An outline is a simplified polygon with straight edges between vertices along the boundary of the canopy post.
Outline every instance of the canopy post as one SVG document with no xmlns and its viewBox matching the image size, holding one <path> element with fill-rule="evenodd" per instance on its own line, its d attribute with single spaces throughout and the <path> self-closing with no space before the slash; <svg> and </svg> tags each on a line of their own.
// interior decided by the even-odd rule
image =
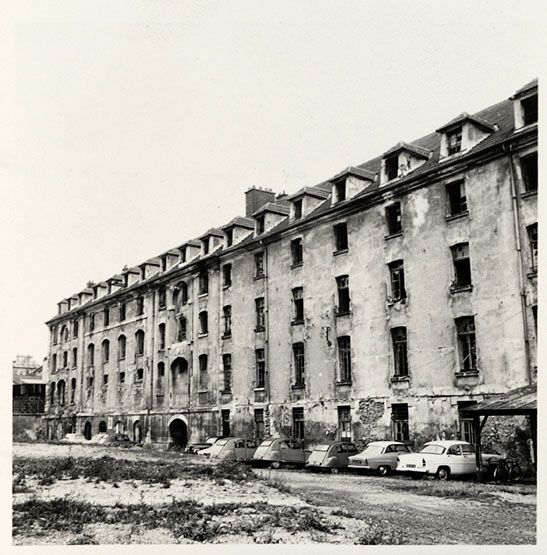
<svg viewBox="0 0 547 555">
<path fill-rule="evenodd" d="M 473 414 L 473 425 L 475 434 L 475 445 L 476 469 L 476 474 L 477 482 L 482 482 L 483 474 L 482 456 L 481 441 L 481 434 L 482 428 L 485 422 L 484 419 L 482 426 L 480 420 L 480 416 L 477 414 Z"/>
</svg>

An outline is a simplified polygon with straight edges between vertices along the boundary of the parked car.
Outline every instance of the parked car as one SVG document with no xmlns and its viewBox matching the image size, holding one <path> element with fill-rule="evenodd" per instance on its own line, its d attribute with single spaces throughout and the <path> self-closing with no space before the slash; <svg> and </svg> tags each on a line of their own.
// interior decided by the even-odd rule
<svg viewBox="0 0 547 555">
<path fill-rule="evenodd" d="M 105 439 L 103 444 L 107 445 L 126 448 L 135 446 L 135 443 L 127 434 L 119 433 L 114 433 L 109 435 Z"/>
<path fill-rule="evenodd" d="M 251 439 L 239 438 L 240 437 L 235 438 L 225 438 L 217 440 L 208 450 L 211 459 L 231 460 L 235 460 L 244 462 L 251 461 L 257 448 L 255 441 Z"/>
<path fill-rule="evenodd" d="M 270 438 L 263 441 L 257 449 L 253 457 L 253 463 L 259 465 L 269 465 L 273 468 L 279 468 L 283 465 L 287 464 L 304 466 L 310 455 L 311 451 L 304 448 L 303 442 L 287 438 Z"/>
<path fill-rule="evenodd" d="M 204 449 L 211 447 L 220 437 L 211 437 L 207 438 L 205 442 L 199 442 L 188 445 L 186 450 L 188 453 L 195 454 Z"/>
<path fill-rule="evenodd" d="M 380 475 L 384 476 L 397 468 L 398 455 L 411 453 L 410 449 L 403 443 L 395 441 L 376 441 L 368 444 L 362 452 L 350 457 L 348 467 L 349 469 L 377 471 Z"/>
<path fill-rule="evenodd" d="M 476 472 L 476 462 L 475 451 L 472 445 L 464 441 L 448 440 L 432 441 L 425 444 L 419 453 L 405 454 L 399 455 L 397 471 L 406 473 L 418 478 L 427 475 L 433 475 L 442 480 L 447 480 L 452 476 L 459 476 L 472 474 Z M 498 454 L 483 454 L 482 458 L 484 465 L 502 459 Z"/>
<path fill-rule="evenodd" d="M 308 459 L 305 468 L 310 469 L 328 470 L 332 473 L 337 473 L 340 468 L 347 468 L 350 456 L 359 452 L 355 444 L 351 442 L 336 441 L 336 442 L 321 444 L 315 446 Z"/>
</svg>

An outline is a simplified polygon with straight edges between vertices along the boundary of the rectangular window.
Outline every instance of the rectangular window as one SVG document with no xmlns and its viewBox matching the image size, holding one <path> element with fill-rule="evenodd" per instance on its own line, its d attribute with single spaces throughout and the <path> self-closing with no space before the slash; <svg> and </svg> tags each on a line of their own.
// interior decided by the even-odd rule
<svg viewBox="0 0 547 555">
<path fill-rule="evenodd" d="M 199 355 L 199 387 L 203 390 L 207 389 L 207 355 Z"/>
<path fill-rule="evenodd" d="M 226 436 L 227 437 L 231 435 L 230 426 L 230 410 L 225 409 L 221 411 L 222 434 L 222 436 Z"/>
<path fill-rule="evenodd" d="M 89 315 L 89 329 L 91 332 L 94 331 L 95 327 L 95 315 L 94 313 Z"/>
<path fill-rule="evenodd" d="M 183 247 L 179 249 L 179 258 L 181 263 L 186 263 L 187 259 L 187 251 L 186 247 Z"/>
<path fill-rule="evenodd" d="M 398 158 L 398 154 L 393 156 L 387 157 L 385 160 L 385 173 L 387 181 L 392 180 L 398 177 L 399 167 Z"/>
<path fill-rule="evenodd" d="M 465 184 L 463 180 L 455 182 L 446 185 L 446 190 L 448 202 L 448 216 L 454 216 L 467 213 L 467 202 L 465 190 Z"/>
<path fill-rule="evenodd" d="M 461 152 L 462 134 L 462 126 L 459 127 L 451 131 L 447 132 L 446 136 L 447 142 L 447 151 L 448 155 L 450 155 Z"/>
<path fill-rule="evenodd" d="M 530 251 L 531 271 L 537 271 L 538 251 L 538 229 L 537 222 L 527 227 L 528 238 L 529 240 Z"/>
<path fill-rule="evenodd" d="M 333 226 L 335 243 L 335 252 L 340 252 L 348 250 L 348 238 L 347 223 L 343 222 Z"/>
<path fill-rule="evenodd" d="M 110 314 L 109 308 L 105 308 L 104 311 L 104 327 L 109 326 Z"/>
<path fill-rule="evenodd" d="M 530 125 L 538 121 L 538 96 L 537 94 L 521 100 L 521 104 L 523 113 L 523 122 L 525 126 Z"/>
<path fill-rule="evenodd" d="M 304 306 L 303 291 L 303 287 L 297 287 L 292 290 L 294 307 L 294 322 L 296 323 L 304 321 Z"/>
<path fill-rule="evenodd" d="M 525 156 L 520 159 L 521 169 L 526 192 L 533 192 L 538 190 L 538 156 L 536 152 L 529 155 Z"/>
<path fill-rule="evenodd" d="M 340 202 L 346 200 L 346 181 L 344 180 L 335 184 L 336 200 L 336 202 Z"/>
<path fill-rule="evenodd" d="M 203 311 L 199 313 L 200 333 L 201 334 L 207 334 L 208 332 L 208 316 L 207 311 Z"/>
<path fill-rule="evenodd" d="M 161 287 L 158 291 L 158 305 L 160 309 L 164 309 L 166 306 L 166 291 L 165 287 Z"/>
<path fill-rule="evenodd" d="M 538 310 L 537 305 L 533 305 L 532 307 L 532 311 L 534 323 L 534 327 L 536 338 L 536 342 L 537 340 L 537 330 L 538 332 L 537 326 Z"/>
<path fill-rule="evenodd" d="M 293 423 L 293 427 L 292 434 L 294 439 L 303 440 L 304 438 L 304 408 L 293 408 L 292 411 Z"/>
<path fill-rule="evenodd" d="M 255 298 L 256 321 L 256 326 L 255 331 L 263 331 L 265 327 L 264 297 L 261 297 L 256 299 Z"/>
<path fill-rule="evenodd" d="M 143 296 L 139 296 L 136 301 L 137 305 L 137 311 L 136 309 L 137 315 L 142 315 L 144 312 L 144 298 Z"/>
<path fill-rule="evenodd" d="M 167 257 L 163 256 L 165 257 L 161 257 L 160 261 L 161 263 L 161 271 L 164 272 L 167 270 Z"/>
<path fill-rule="evenodd" d="M 87 383 L 89 388 L 93 387 L 94 383 L 94 377 L 88 377 Z"/>
<path fill-rule="evenodd" d="M 185 341 L 187 337 L 187 321 L 186 317 L 182 316 L 179 319 L 178 340 L 178 342 Z"/>
<path fill-rule="evenodd" d="M 291 241 L 291 247 L 292 265 L 294 266 L 303 264 L 303 256 L 302 239 L 298 238 Z"/>
<path fill-rule="evenodd" d="M 351 441 L 351 412 L 349 406 L 338 406 L 338 425 L 340 440 L 343 441 Z"/>
<path fill-rule="evenodd" d="M 125 320 L 126 316 L 126 304 L 125 302 L 121 302 L 119 305 L 119 321 L 121 322 Z"/>
<path fill-rule="evenodd" d="M 200 272 L 199 277 L 199 293 L 200 295 L 204 295 L 208 293 L 208 274 L 206 270 Z"/>
<path fill-rule="evenodd" d="M 72 353 L 72 367 L 75 368 L 77 367 L 77 348 L 73 348 Z"/>
<path fill-rule="evenodd" d="M 294 207 L 294 218 L 297 219 L 301 219 L 302 217 L 302 198 L 298 200 L 294 201 L 293 205 Z"/>
<path fill-rule="evenodd" d="M 456 323 L 458 344 L 460 368 L 460 371 L 465 372 L 477 372 L 476 338 L 475 333 L 474 316 L 456 318 Z"/>
<path fill-rule="evenodd" d="M 264 349 L 257 349 L 255 352 L 255 357 L 256 367 L 255 365 L 256 373 L 256 388 L 265 388 L 265 366 Z"/>
<path fill-rule="evenodd" d="M 125 383 L 125 372 L 120 372 L 119 375 L 119 382 L 121 383 Z"/>
<path fill-rule="evenodd" d="M 53 327 L 55 328 L 52 328 L 52 344 L 55 345 L 57 344 L 58 340 L 58 331 L 57 327 Z M 90 322 L 91 320 L 91 315 L 90 317 Z M 90 328 L 91 330 L 91 327 Z"/>
<path fill-rule="evenodd" d="M 472 418 L 465 411 L 470 408 L 477 403 L 474 401 L 462 401 L 458 403 L 459 424 L 460 432 L 460 439 L 469 443 L 472 445 L 476 445 L 476 437 Z"/>
<path fill-rule="evenodd" d="M 399 201 L 385 207 L 385 213 L 388 233 L 388 237 L 402 233 L 402 224 L 401 205 Z"/>
<path fill-rule="evenodd" d="M 255 277 L 257 278 L 264 277 L 264 253 L 257 253 L 254 255 L 255 265 Z"/>
<path fill-rule="evenodd" d="M 231 336 L 231 315 L 232 313 L 231 306 L 229 305 L 223 307 L 224 327 L 224 331 L 223 335 L 226 337 Z"/>
<path fill-rule="evenodd" d="M 227 393 L 232 391 L 232 363 L 231 354 L 224 354 L 222 358 L 223 360 L 223 380 L 224 382 L 223 387 L 223 391 Z"/>
<path fill-rule="evenodd" d="M 404 274 L 404 266 L 402 260 L 396 260 L 388 265 L 390 273 L 391 289 L 391 297 L 393 301 L 398 301 L 406 299 L 406 294 Z"/>
<path fill-rule="evenodd" d="M 454 287 L 458 288 L 470 286 L 472 282 L 471 279 L 471 273 L 469 251 L 469 243 L 461 243 L 451 247 L 454 266 Z"/>
<path fill-rule="evenodd" d="M 339 355 L 340 377 L 340 382 L 344 384 L 351 384 L 352 378 L 351 351 L 351 341 L 349 336 L 343 336 L 338 338 L 338 351 Z"/>
<path fill-rule="evenodd" d="M 265 216 L 263 215 L 259 215 L 256 220 L 257 224 L 257 234 L 261 234 L 264 233 L 265 229 Z"/>
<path fill-rule="evenodd" d="M 265 436 L 264 415 L 264 409 L 254 409 L 254 422 L 255 426 L 254 427 L 255 437 L 258 444 L 262 441 Z"/>
<path fill-rule="evenodd" d="M 73 338 L 77 338 L 78 336 L 79 328 L 79 324 L 78 320 L 75 320 L 73 323 Z"/>
<path fill-rule="evenodd" d="M 297 343 L 293 345 L 293 351 L 295 374 L 295 381 L 294 385 L 298 387 L 303 387 L 305 384 L 305 366 L 304 343 Z"/>
<path fill-rule="evenodd" d="M 159 349 L 161 350 L 165 349 L 166 341 L 166 337 L 165 330 L 166 332 L 166 327 L 164 323 L 160 323 L 158 328 L 159 334 Z"/>
<path fill-rule="evenodd" d="M 407 376 L 409 372 L 408 371 L 407 344 L 407 331 L 405 327 L 397 327 L 391 329 L 394 358 L 394 372 L 395 376 Z"/>
<path fill-rule="evenodd" d="M 226 230 L 226 243 L 227 247 L 228 247 L 232 246 L 233 242 L 233 228 L 231 228 Z"/>
<path fill-rule="evenodd" d="M 106 385 L 108 384 L 108 380 L 109 376 L 106 374 L 104 375 L 103 376 L 103 385 L 107 386 Z"/>
<path fill-rule="evenodd" d="M 409 441 L 409 426 L 408 405 L 402 403 L 400 404 L 392 404 L 391 408 L 392 412 L 391 418 L 392 426 L 392 440 L 403 442 Z"/>
<path fill-rule="evenodd" d="M 232 265 L 230 264 L 225 264 L 223 267 L 223 286 L 226 287 L 230 287 L 232 284 Z"/>
<path fill-rule="evenodd" d="M 338 293 L 338 305 L 336 308 L 336 313 L 339 315 L 348 314 L 350 311 L 350 305 L 349 282 L 349 276 L 345 275 L 336 278 L 337 287 Z"/>
<path fill-rule="evenodd" d="M 67 368 L 68 366 L 68 353 L 69 352 L 65 351 L 63 353 L 63 368 Z"/>
<path fill-rule="evenodd" d="M 203 254 L 206 255 L 209 253 L 209 238 L 205 238 L 202 240 Z"/>
</svg>

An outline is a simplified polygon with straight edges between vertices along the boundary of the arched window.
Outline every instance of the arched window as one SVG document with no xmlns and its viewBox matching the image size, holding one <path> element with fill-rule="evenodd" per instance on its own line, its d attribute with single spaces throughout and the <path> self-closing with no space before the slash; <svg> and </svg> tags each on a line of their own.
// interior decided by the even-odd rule
<svg viewBox="0 0 547 555">
<path fill-rule="evenodd" d="M 63 353 L 63 368 L 67 368 L 68 366 L 68 353 L 69 352 L 65 351 Z"/>
<path fill-rule="evenodd" d="M 136 341 L 136 352 L 137 356 L 141 356 L 144 355 L 144 342 L 145 336 L 144 331 L 140 330 L 138 330 L 135 335 Z"/>
<path fill-rule="evenodd" d="M 109 307 L 105 307 L 103 312 L 104 318 L 104 327 L 110 326 L 109 325 L 110 321 L 110 312 Z"/>
<path fill-rule="evenodd" d="M 159 349 L 165 349 L 166 340 L 165 334 L 166 328 L 165 323 L 161 323 L 158 328 L 159 334 Z"/>
<path fill-rule="evenodd" d="M 165 372 L 165 366 L 164 362 L 159 362 L 158 365 L 158 378 L 162 378 L 164 376 Z"/>
<path fill-rule="evenodd" d="M 99 424 L 99 433 L 105 433 L 107 430 L 107 424 L 105 421 L 101 421 Z"/>
<path fill-rule="evenodd" d="M 64 325 L 61 329 L 61 331 L 60 336 L 62 341 L 67 341 L 68 339 L 68 333 L 69 335 L 68 328 L 65 326 Z"/>
<path fill-rule="evenodd" d="M 50 403 L 52 406 L 55 402 L 55 382 L 51 382 L 50 387 Z"/>
<path fill-rule="evenodd" d="M 102 343 L 102 360 L 103 364 L 107 363 L 109 362 L 110 348 L 110 343 L 108 339 L 105 339 Z"/>
<path fill-rule="evenodd" d="M 184 305 L 188 303 L 188 285 L 186 282 L 182 282 L 179 284 L 180 290 L 180 301 L 181 305 Z"/>
<path fill-rule="evenodd" d="M 71 403 L 74 403 L 75 399 L 76 387 L 76 378 L 72 378 L 71 381 Z"/>
<path fill-rule="evenodd" d="M 203 311 L 199 313 L 200 333 L 203 334 L 207 334 L 208 332 L 208 316 L 207 311 Z"/>
<path fill-rule="evenodd" d="M 187 320 L 185 316 L 180 316 L 179 321 L 178 338 L 177 336 L 178 342 L 185 341 L 186 341 L 187 337 Z"/>
<path fill-rule="evenodd" d="M 118 339 L 118 359 L 121 360 L 125 359 L 126 355 L 126 337 L 122 334 Z"/>
<path fill-rule="evenodd" d="M 144 374 L 144 370 L 141 368 L 140 367 L 137 371 L 137 377 L 136 375 L 137 382 L 142 382 L 143 380 Z"/>
<path fill-rule="evenodd" d="M 77 349 L 75 346 L 72 350 L 72 367 L 75 368 L 77 367 Z"/>
<path fill-rule="evenodd" d="M 60 380 L 57 384 L 57 395 L 58 401 L 60 405 L 64 405 L 65 403 L 65 382 L 64 380 Z"/>
<path fill-rule="evenodd" d="M 52 363 L 51 361 L 52 370 L 54 373 L 57 369 L 57 356 L 58 355 L 54 354 L 52 356 Z"/>
<path fill-rule="evenodd" d="M 94 344 L 89 344 L 87 349 L 88 357 L 88 366 L 94 366 Z"/>
</svg>

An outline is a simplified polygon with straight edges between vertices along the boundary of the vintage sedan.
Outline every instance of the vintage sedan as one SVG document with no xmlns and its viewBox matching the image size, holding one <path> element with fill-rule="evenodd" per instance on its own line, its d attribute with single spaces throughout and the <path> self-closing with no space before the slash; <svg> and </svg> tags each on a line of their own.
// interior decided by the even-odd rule
<svg viewBox="0 0 547 555">
<path fill-rule="evenodd" d="M 113 433 L 106 437 L 103 444 L 107 445 L 117 447 L 127 448 L 135 446 L 135 442 L 131 440 L 127 434 L 119 433 Z"/>
<path fill-rule="evenodd" d="M 405 454 L 400 455 L 398 460 L 397 471 L 409 474 L 416 478 L 427 476 L 435 476 L 441 480 L 447 480 L 452 476 L 470 475 L 476 472 L 476 464 L 475 451 L 472 445 L 464 441 L 452 440 L 444 440 L 440 441 L 432 441 L 425 444 L 419 453 Z M 496 454 L 483 454 L 482 459 L 485 464 L 499 460 L 500 456 Z"/>
<path fill-rule="evenodd" d="M 315 446 L 308 459 L 305 468 L 311 470 L 325 470 L 334 473 L 338 473 L 340 468 L 347 468 L 350 456 L 359 453 L 355 443 L 338 441 L 337 442 L 321 444 Z"/>
<path fill-rule="evenodd" d="M 220 437 L 210 437 L 205 440 L 206 441 L 198 442 L 188 445 L 186 450 L 188 453 L 195 454 L 199 452 L 212 446 Z"/>
<path fill-rule="evenodd" d="M 366 470 L 371 471 L 376 471 L 383 476 L 396 469 L 399 455 L 411 453 L 410 449 L 403 443 L 395 441 L 376 441 L 368 444 L 364 450 L 360 453 L 350 457 L 348 467 L 349 469 L 362 471 Z"/>
<path fill-rule="evenodd" d="M 229 437 L 217 440 L 215 444 L 209 448 L 209 455 L 211 459 L 234 460 L 245 462 L 251 461 L 257 448 L 255 440 L 236 437 L 232 438 Z"/>
<path fill-rule="evenodd" d="M 253 457 L 253 464 L 257 465 L 269 465 L 273 468 L 279 468 L 284 465 L 295 465 L 304 466 L 312 450 L 306 450 L 302 442 L 288 438 L 270 438 L 263 441 L 257 449 Z"/>
</svg>

